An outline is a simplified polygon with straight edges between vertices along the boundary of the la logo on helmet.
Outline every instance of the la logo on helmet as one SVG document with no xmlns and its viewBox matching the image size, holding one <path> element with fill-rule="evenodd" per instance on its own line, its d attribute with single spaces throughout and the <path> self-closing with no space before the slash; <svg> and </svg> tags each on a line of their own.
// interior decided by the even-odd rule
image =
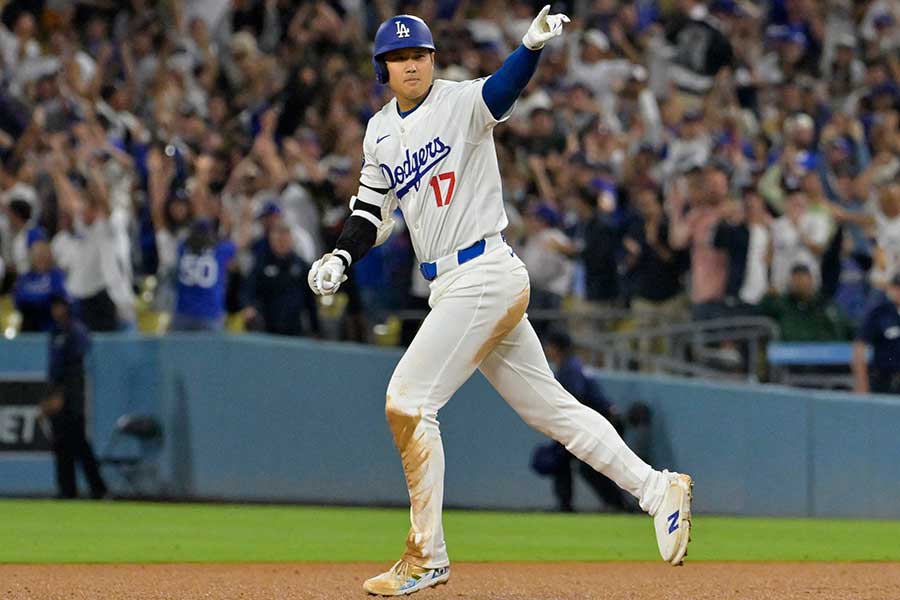
<svg viewBox="0 0 900 600">
<path fill-rule="evenodd" d="M 397 27 L 396 34 L 398 38 L 406 38 L 410 37 L 410 30 L 403 22 L 399 20 L 395 22 Z"/>
</svg>

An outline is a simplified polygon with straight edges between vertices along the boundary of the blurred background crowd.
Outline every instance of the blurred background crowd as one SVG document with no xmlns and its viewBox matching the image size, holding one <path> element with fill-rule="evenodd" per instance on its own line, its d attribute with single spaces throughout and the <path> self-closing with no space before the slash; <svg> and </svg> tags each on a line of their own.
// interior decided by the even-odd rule
<svg viewBox="0 0 900 600">
<path fill-rule="evenodd" d="M 0 3 L 0 168 L 2 271 L 7 316 L 16 313 L 15 330 L 38 331 L 49 328 L 51 297 L 69 296 L 92 331 L 247 330 L 373 342 L 398 310 L 426 310 L 427 282 L 420 276 L 401 217 L 390 240 L 353 266 L 345 293 L 323 305 L 304 283 L 310 263 L 334 245 L 357 187 L 365 123 L 391 96 L 374 81 L 370 42 L 380 21 L 401 11 L 421 15 L 435 32 L 437 77 L 461 80 L 490 75 L 518 44 L 542 1 L 178 0 L 14 0 Z M 623 314 L 648 325 L 749 315 L 768 315 L 780 325 L 783 340 L 847 340 L 900 268 L 900 1 L 888 0 L 574 0 L 552 4 L 574 19 L 565 36 L 550 44 L 510 120 L 495 130 L 509 224 L 505 237 L 528 265 L 532 281 L 532 310 Z M 397 332 L 397 344 L 408 340 L 414 325 Z"/>
</svg>

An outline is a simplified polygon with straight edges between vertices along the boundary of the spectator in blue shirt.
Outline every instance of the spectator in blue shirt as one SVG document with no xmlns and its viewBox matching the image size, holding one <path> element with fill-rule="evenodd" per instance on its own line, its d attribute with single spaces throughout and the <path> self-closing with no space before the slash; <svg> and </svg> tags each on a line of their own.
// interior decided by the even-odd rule
<svg viewBox="0 0 900 600">
<path fill-rule="evenodd" d="M 64 280 L 65 276 L 62 270 L 55 267 L 50 246 L 45 240 L 35 241 L 31 248 L 31 269 L 17 278 L 14 291 L 14 300 L 16 308 L 22 315 L 21 332 L 45 332 L 50 330 L 52 325 L 51 308 L 51 299 L 55 296 L 65 296 Z"/>
<path fill-rule="evenodd" d="M 893 276 L 886 289 L 886 299 L 871 309 L 865 317 L 854 344 L 853 360 L 852 364 L 856 393 L 875 393 L 900 394 L 900 271 Z M 873 353 L 867 366 L 866 357 L 869 347 Z"/>
<path fill-rule="evenodd" d="M 176 308 L 172 323 L 172 331 L 221 331 L 224 327 L 225 303 L 225 295 L 228 272 L 232 265 L 236 250 L 234 243 L 230 241 L 217 239 L 212 223 L 204 218 L 194 223 L 186 240 L 178 246 L 177 260 Z"/>
</svg>

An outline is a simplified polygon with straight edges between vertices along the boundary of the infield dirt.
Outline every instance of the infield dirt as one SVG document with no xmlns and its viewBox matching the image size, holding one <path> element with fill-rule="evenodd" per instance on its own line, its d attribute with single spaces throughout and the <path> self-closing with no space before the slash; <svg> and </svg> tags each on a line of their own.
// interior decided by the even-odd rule
<svg viewBox="0 0 900 600">
<path fill-rule="evenodd" d="M 900 563 L 721 563 L 701 562 L 675 568 L 656 563 L 453 563 L 450 584 L 414 594 L 416 600 L 476 599 L 481 600 L 568 600 L 572 599 L 635 600 L 663 599 L 668 600 L 893 600 L 900 597 Z M 19 600 L 168 600 L 201 599 L 281 600 L 295 599 L 342 600 L 367 597 L 361 588 L 362 581 L 390 565 L 365 563 L 279 563 L 269 564 L 6 565 L 0 565 L 0 598 Z"/>
</svg>

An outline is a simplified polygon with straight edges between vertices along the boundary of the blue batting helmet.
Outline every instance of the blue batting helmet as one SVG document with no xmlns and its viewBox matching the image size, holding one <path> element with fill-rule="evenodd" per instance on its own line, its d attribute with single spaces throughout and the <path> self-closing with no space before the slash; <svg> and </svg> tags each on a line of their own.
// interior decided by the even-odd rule
<svg viewBox="0 0 900 600">
<path fill-rule="evenodd" d="M 373 56 L 373 65 L 378 83 L 387 84 L 389 76 L 382 56 L 391 51 L 406 48 L 423 48 L 435 51 L 432 34 L 426 23 L 419 17 L 404 14 L 395 16 L 382 23 L 378 29 L 375 36 Z"/>
</svg>

